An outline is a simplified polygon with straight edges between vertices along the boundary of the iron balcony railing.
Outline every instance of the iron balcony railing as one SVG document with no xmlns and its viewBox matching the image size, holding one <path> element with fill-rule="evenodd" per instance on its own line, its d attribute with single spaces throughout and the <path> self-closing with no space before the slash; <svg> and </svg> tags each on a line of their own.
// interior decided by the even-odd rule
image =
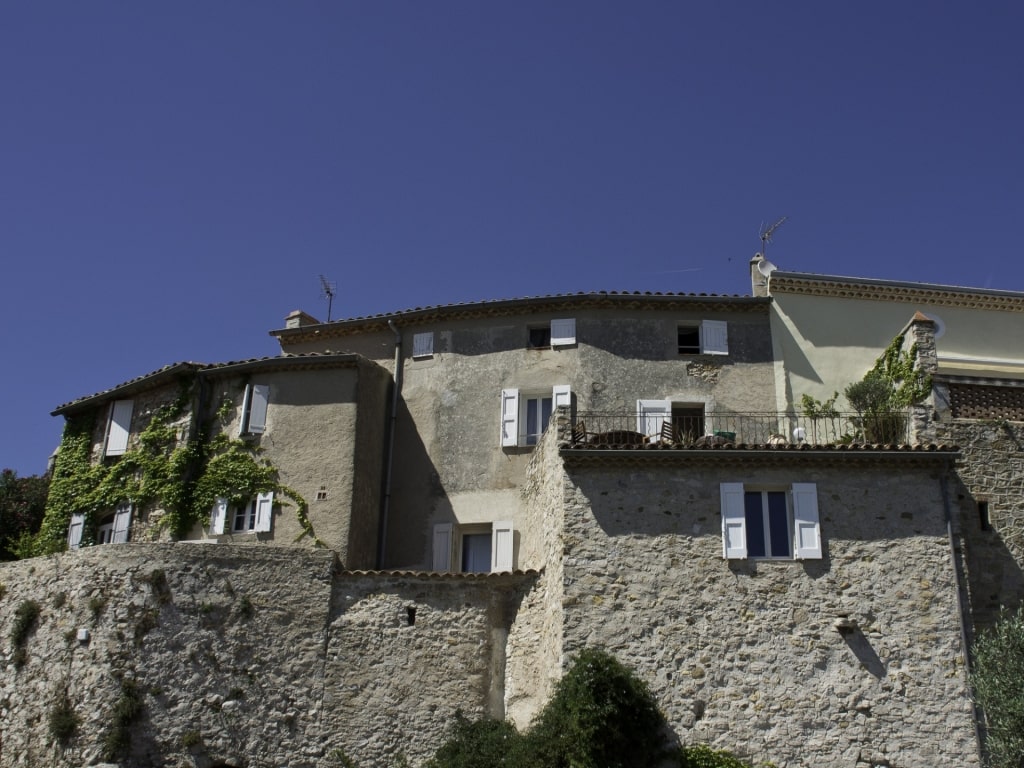
<svg viewBox="0 0 1024 768">
<path fill-rule="evenodd" d="M 657 443 L 690 446 L 737 444 L 798 444 L 823 445 L 849 443 L 890 444 L 907 444 L 911 442 L 911 420 L 905 411 L 875 414 L 838 413 L 834 416 L 814 419 L 794 413 L 778 412 L 707 412 L 702 414 L 668 415 L 634 412 L 578 411 L 573 421 L 572 442 L 611 445 Z"/>
</svg>

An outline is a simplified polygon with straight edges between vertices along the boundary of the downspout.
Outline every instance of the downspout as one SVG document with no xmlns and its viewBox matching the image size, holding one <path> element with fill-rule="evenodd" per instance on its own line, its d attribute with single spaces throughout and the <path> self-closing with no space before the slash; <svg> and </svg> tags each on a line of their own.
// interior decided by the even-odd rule
<svg viewBox="0 0 1024 768">
<path fill-rule="evenodd" d="M 962 559 L 956 540 L 948 483 L 948 470 L 951 465 L 947 464 L 947 470 L 942 473 L 940 484 L 952 565 L 954 573 L 961 640 L 964 656 L 964 670 L 967 693 L 971 698 L 972 718 L 979 755 L 979 759 L 983 760 L 983 737 L 981 721 L 981 713 L 974 698 L 971 677 L 970 640 L 972 634 L 969 629 L 966 611 L 966 587 L 964 583 L 964 573 Z"/>
<path fill-rule="evenodd" d="M 377 565 L 378 570 L 382 568 L 385 560 L 386 550 L 386 542 L 391 495 L 394 447 L 397 418 L 398 401 L 402 383 L 402 336 L 392 319 L 388 319 L 387 323 L 395 336 L 395 352 L 392 399 L 388 429 L 388 439 L 385 460 L 385 474 L 384 495 L 382 505 L 379 538 L 378 558 Z"/>
</svg>

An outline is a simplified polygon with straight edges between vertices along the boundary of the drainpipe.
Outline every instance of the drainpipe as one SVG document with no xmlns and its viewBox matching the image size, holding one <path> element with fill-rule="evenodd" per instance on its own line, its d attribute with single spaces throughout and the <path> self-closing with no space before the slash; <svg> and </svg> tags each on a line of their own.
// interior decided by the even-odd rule
<svg viewBox="0 0 1024 768">
<path fill-rule="evenodd" d="M 385 462 L 385 475 L 384 496 L 382 505 L 377 566 L 378 570 L 382 568 L 385 560 L 386 548 L 386 542 L 391 495 L 394 446 L 397 418 L 397 410 L 402 381 L 402 340 L 401 333 L 390 318 L 387 322 L 395 337 L 395 346 L 394 377 L 390 416 L 388 428 L 388 439 Z"/>
<path fill-rule="evenodd" d="M 964 656 L 964 671 L 968 694 L 971 698 L 974 728 L 976 741 L 979 751 L 979 758 L 983 758 L 983 729 L 981 723 L 981 714 L 973 695 L 973 686 L 971 682 L 971 673 L 970 642 L 974 634 L 970 630 L 966 610 L 966 587 L 964 583 L 964 572 L 961 554 L 957 546 L 954 531 L 954 523 L 948 484 L 948 476 L 949 464 L 947 470 L 942 474 L 940 484 L 945 515 L 948 539 L 956 587 L 957 604 L 960 622 L 960 633 Z"/>
</svg>

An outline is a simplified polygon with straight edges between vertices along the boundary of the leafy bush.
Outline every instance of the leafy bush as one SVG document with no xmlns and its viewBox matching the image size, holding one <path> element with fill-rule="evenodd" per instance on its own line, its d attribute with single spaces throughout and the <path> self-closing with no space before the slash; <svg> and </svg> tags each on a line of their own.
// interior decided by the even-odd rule
<svg viewBox="0 0 1024 768">
<path fill-rule="evenodd" d="M 37 625 L 40 612 L 40 605 L 34 600 L 25 600 L 20 603 L 15 611 L 15 615 L 10 634 L 11 639 L 14 649 L 13 662 L 16 669 L 20 669 L 27 660 L 27 653 L 25 648 L 28 638 Z"/>
<path fill-rule="evenodd" d="M 142 695 L 135 681 L 126 678 L 121 681 L 121 690 L 120 695 L 114 707 L 111 719 L 112 724 L 103 741 L 102 758 L 108 762 L 116 762 L 127 753 L 131 745 L 131 736 L 133 723 L 141 715 L 143 707 Z"/>
<path fill-rule="evenodd" d="M 527 765 L 522 754 L 523 738 L 510 723 L 496 720 L 485 719 L 474 722 L 470 721 L 459 711 L 449 729 L 447 741 L 427 764 L 427 768 L 510 768 Z"/>
<path fill-rule="evenodd" d="M 1024 608 L 1015 613 L 1003 615 L 994 627 L 980 634 L 974 645 L 974 668 L 972 679 L 976 701 L 983 711 L 987 734 L 985 744 L 989 768 L 1018 768 L 1024 764 Z"/>
<path fill-rule="evenodd" d="M 48 730 L 52 738 L 60 745 L 65 746 L 76 733 L 81 720 L 76 713 L 68 696 L 64 692 L 54 703 L 50 710 L 48 718 Z"/>
<path fill-rule="evenodd" d="M 690 747 L 684 747 L 680 753 L 681 760 L 679 768 L 749 768 L 749 764 L 743 762 L 727 752 L 714 750 L 704 744 Z"/>
</svg>

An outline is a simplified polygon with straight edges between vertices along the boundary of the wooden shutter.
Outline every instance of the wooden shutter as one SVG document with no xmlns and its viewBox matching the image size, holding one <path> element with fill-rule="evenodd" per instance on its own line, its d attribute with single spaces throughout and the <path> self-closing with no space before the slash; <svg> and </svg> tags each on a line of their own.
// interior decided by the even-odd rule
<svg viewBox="0 0 1024 768">
<path fill-rule="evenodd" d="M 723 545 L 723 557 L 727 559 L 747 559 L 747 552 L 745 521 L 745 498 L 744 487 L 742 483 L 721 483 L 720 487 Z"/>
<path fill-rule="evenodd" d="M 504 572 L 513 570 L 514 537 L 512 521 L 499 521 L 492 524 L 492 572 Z"/>
<path fill-rule="evenodd" d="M 130 503 L 123 503 L 118 505 L 115 511 L 112 538 L 112 543 L 127 543 L 132 514 L 132 507 Z"/>
<path fill-rule="evenodd" d="M 727 322 L 723 321 L 703 320 L 701 327 L 701 339 L 702 353 L 707 354 L 724 355 L 728 355 Z"/>
<path fill-rule="evenodd" d="M 261 434 L 265 432 L 267 412 L 269 396 L 269 385 L 251 385 L 251 400 L 250 404 L 248 422 L 246 426 L 246 431 L 251 434 Z"/>
<path fill-rule="evenodd" d="M 568 319 L 556 319 L 551 321 L 551 347 L 572 345 L 576 343 L 576 337 L 575 318 Z"/>
<path fill-rule="evenodd" d="M 792 499 L 794 518 L 794 555 L 796 559 L 822 559 L 822 549 L 816 486 L 812 483 L 793 483 L 792 488 Z"/>
<path fill-rule="evenodd" d="M 80 547 L 84 526 L 84 521 L 85 517 L 83 513 L 72 513 L 68 532 L 67 545 L 69 549 L 76 549 Z"/>
<path fill-rule="evenodd" d="M 210 523 L 210 533 L 216 535 L 223 534 L 224 532 L 228 508 L 228 499 L 218 496 L 211 510 Z"/>
<path fill-rule="evenodd" d="M 665 419 L 671 420 L 672 410 L 671 402 L 666 400 L 637 400 L 637 431 L 647 436 L 652 442 L 660 439 L 662 426 Z"/>
<path fill-rule="evenodd" d="M 273 501 L 274 496 L 273 492 L 257 494 L 256 515 L 254 529 L 257 532 L 269 532 L 271 528 Z"/>
<path fill-rule="evenodd" d="M 108 424 L 105 454 L 106 456 L 123 455 L 127 449 L 133 405 L 133 400 L 118 400 L 111 404 L 110 420 Z"/>
<path fill-rule="evenodd" d="M 433 526 L 432 559 L 432 570 L 438 572 L 447 572 L 451 570 L 451 564 L 453 529 L 453 523 L 440 523 Z"/>
<path fill-rule="evenodd" d="M 433 355 L 433 350 L 434 332 L 416 333 L 413 338 L 413 358 L 430 357 Z"/>
<path fill-rule="evenodd" d="M 518 389 L 513 388 L 501 390 L 501 443 L 503 447 L 518 445 L 518 427 L 519 393 Z"/>
<path fill-rule="evenodd" d="M 570 385 L 558 385 L 553 387 L 552 394 L 553 409 L 556 409 L 560 406 L 566 406 L 571 407 L 571 390 Z"/>
</svg>

